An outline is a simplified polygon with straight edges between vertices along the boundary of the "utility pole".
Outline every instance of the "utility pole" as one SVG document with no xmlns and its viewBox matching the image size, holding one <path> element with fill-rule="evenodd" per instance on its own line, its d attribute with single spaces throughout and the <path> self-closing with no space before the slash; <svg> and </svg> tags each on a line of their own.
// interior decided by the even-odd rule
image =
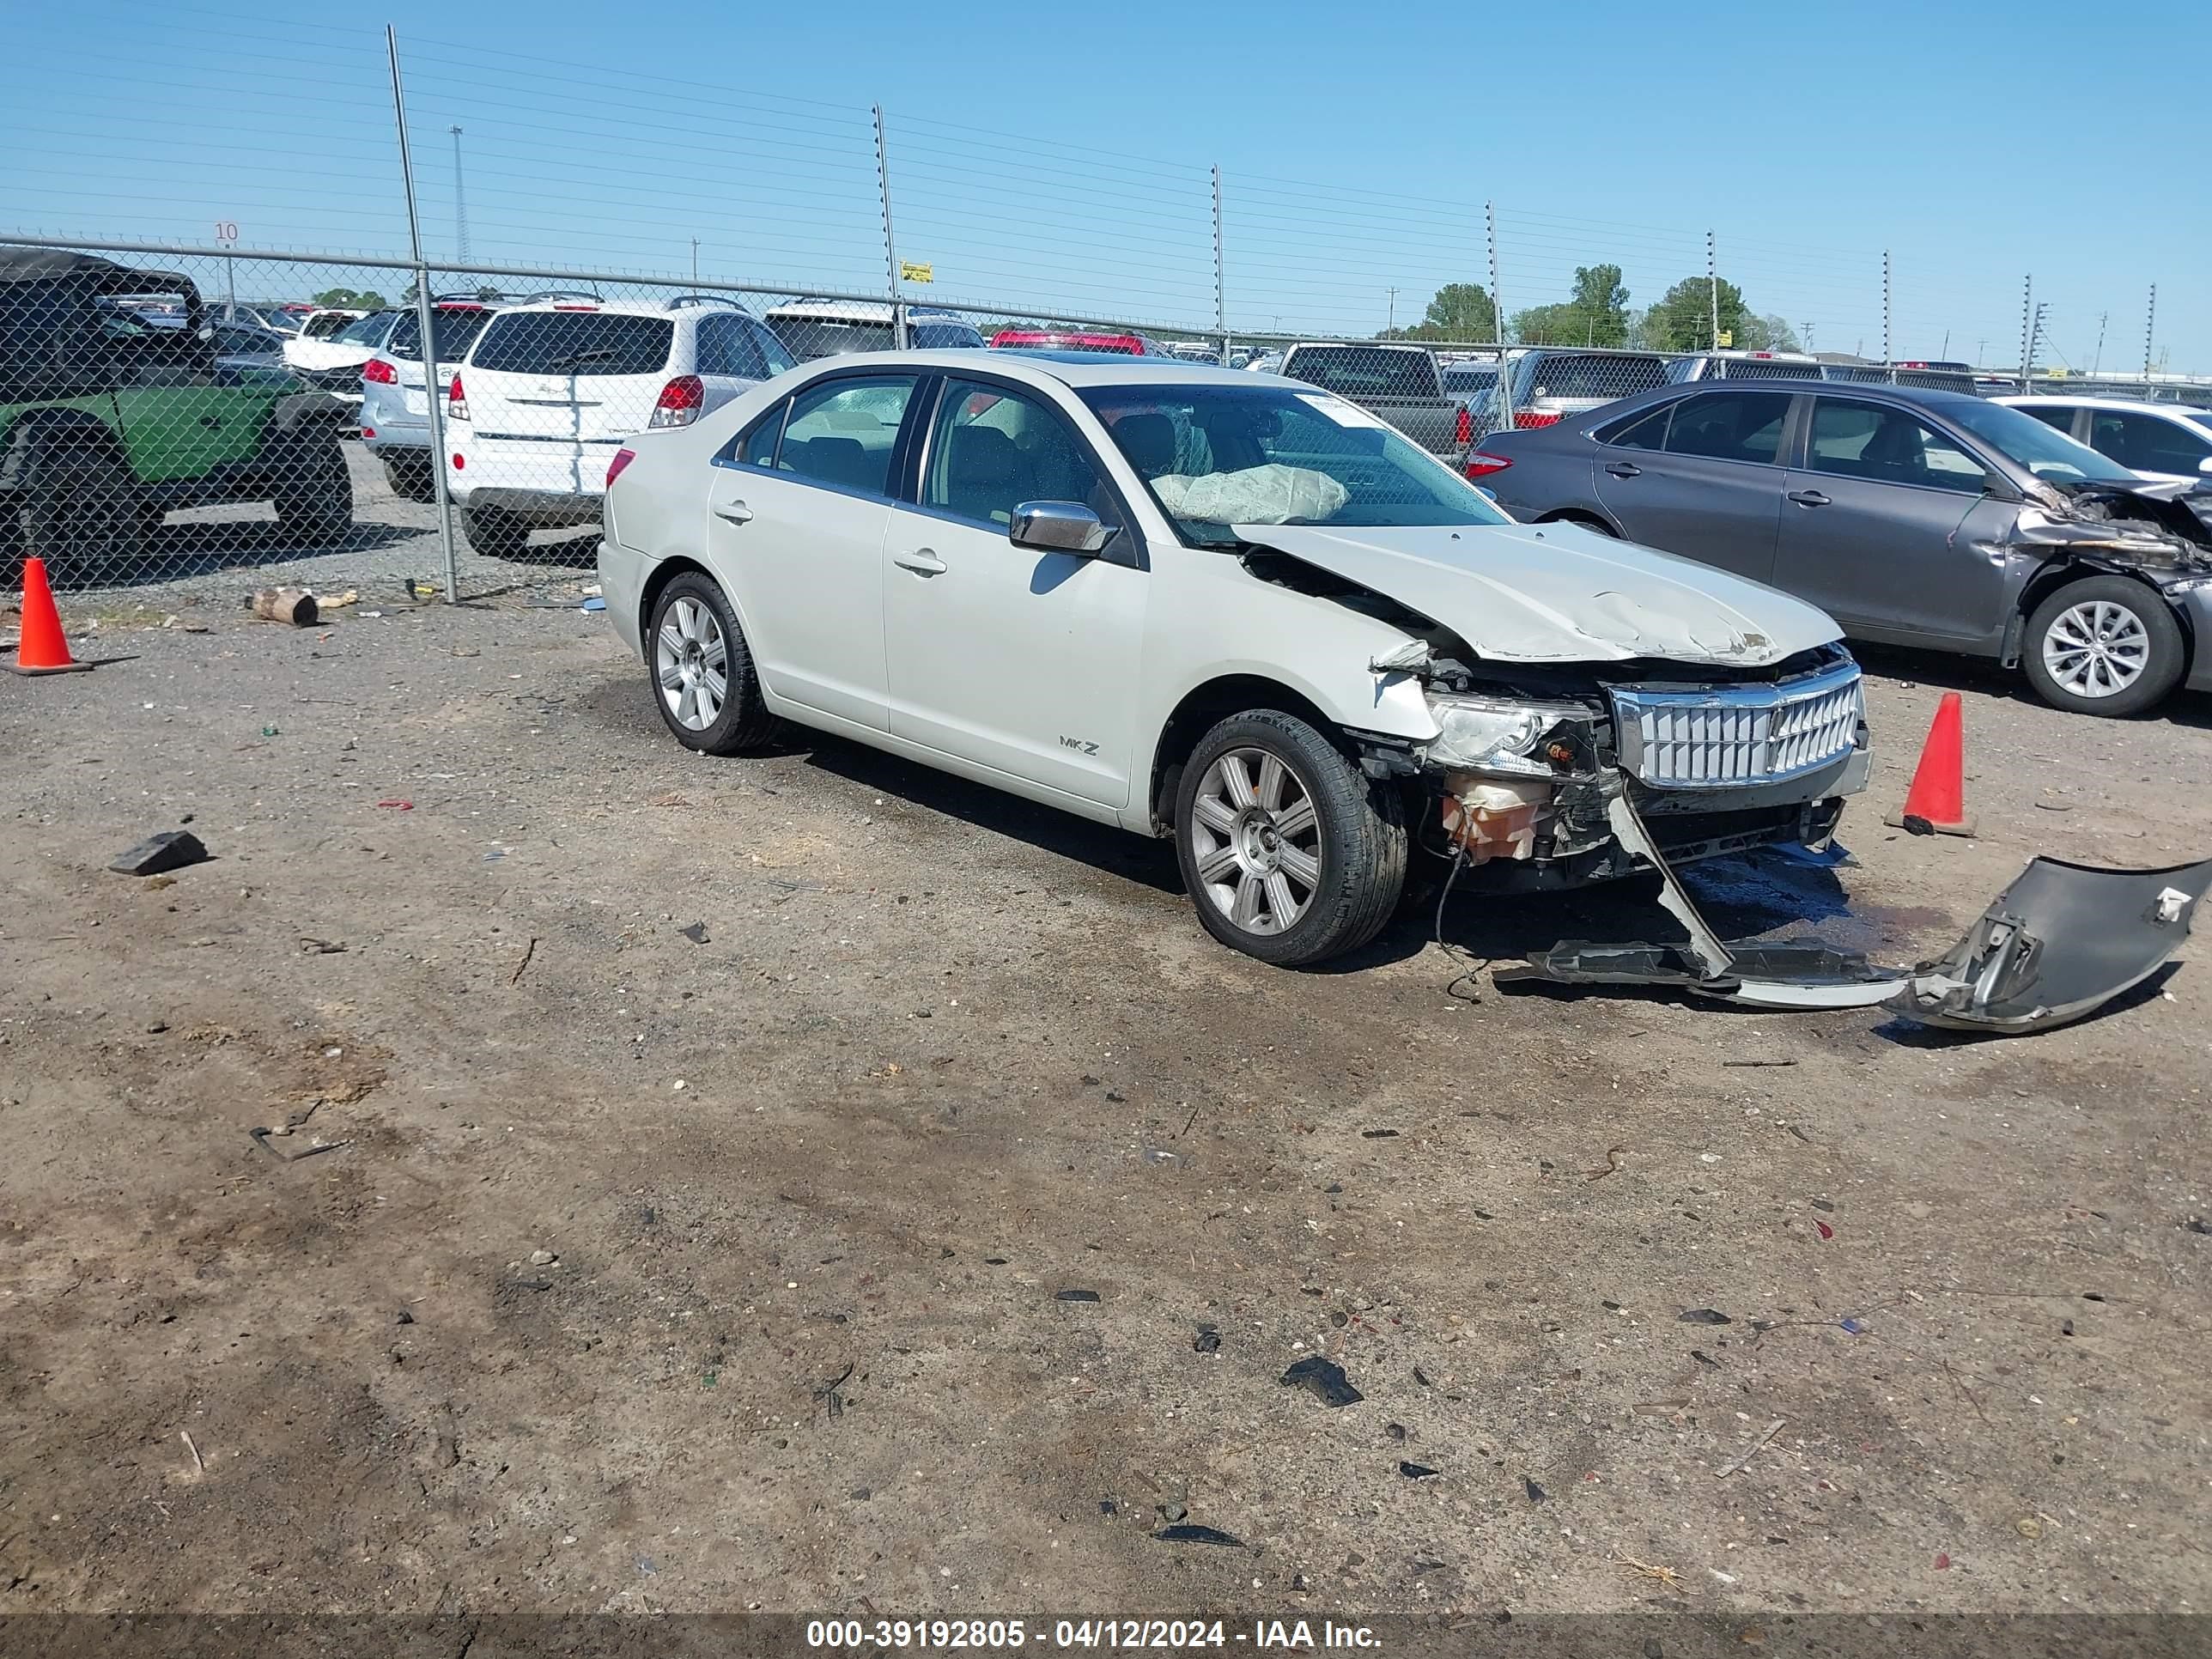
<svg viewBox="0 0 2212 1659">
<path fill-rule="evenodd" d="M 691 259 L 691 277 L 693 284 L 696 288 L 699 279 L 698 256 L 700 240 L 695 236 L 690 239 Z"/>
<path fill-rule="evenodd" d="M 2094 356 L 2093 360 L 2092 376 L 2095 377 L 2100 369 L 2102 351 L 2104 347 L 2108 313 L 2100 313 L 2097 345 Z"/>
<path fill-rule="evenodd" d="M 1508 333 L 1499 280 L 1498 242 L 1493 202 L 1485 202 L 1486 228 L 1493 316 L 1493 332 L 1497 335 L 1498 371 L 1495 382 L 1498 392 L 1498 408 L 1500 429 L 1511 430 L 1515 426 L 1510 364 L 1506 345 Z"/>
<path fill-rule="evenodd" d="M 1226 320 L 1225 292 L 1224 241 L 1220 172 L 1216 164 L 1211 170 L 1217 325 L 1220 364 L 1224 368 L 1231 366 L 1231 347 Z"/>
<path fill-rule="evenodd" d="M 1711 321 L 1711 349 L 1720 349 L 1720 331 L 1718 306 L 1718 287 L 1714 232 L 1709 229 L 1706 237 Z"/>
<path fill-rule="evenodd" d="M 1395 334 L 1395 296 L 1400 290 L 1398 287 L 1394 286 L 1388 289 L 1389 304 L 1386 324 L 1386 336 Z"/>
<path fill-rule="evenodd" d="M 1986 357 L 1987 337 L 1981 337 L 1978 341 L 1975 365 L 1978 368 L 1985 365 Z"/>
<path fill-rule="evenodd" d="M 453 142 L 454 179 L 454 201 L 457 261 L 465 264 L 471 258 L 471 252 L 465 205 L 462 147 L 463 127 L 454 124 L 449 130 Z"/>
<path fill-rule="evenodd" d="M 2151 378 L 2153 357 L 2153 340 L 2154 326 L 2156 300 L 2156 284 L 2150 285 L 2147 310 L 2143 377 L 2147 387 Z"/>
<path fill-rule="evenodd" d="M 876 105 L 872 110 L 888 275 L 895 345 L 899 350 L 908 349 L 908 337 L 905 308 L 901 301 L 901 271 L 896 251 L 883 106 Z"/>
<path fill-rule="evenodd" d="M 1814 349 L 1814 338 L 1815 325 L 1809 320 L 1801 324 L 1803 349 L 1809 355 Z"/>
<path fill-rule="evenodd" d="M 1891 257 L 1888 249 L 1884 249 L 1881 257 L 1881 275 L 1882 290 L 1881 310 L 1883 362 L 1888 364 L 1893 362 L 1892 335 L 1892 313 Z"/>
<path fill-rule="evenodd" d="M 2021 393 L 2027 392 L 2034 319 L 2032 272 L 2024 279 L 2020 378 Z"/>
</svg>

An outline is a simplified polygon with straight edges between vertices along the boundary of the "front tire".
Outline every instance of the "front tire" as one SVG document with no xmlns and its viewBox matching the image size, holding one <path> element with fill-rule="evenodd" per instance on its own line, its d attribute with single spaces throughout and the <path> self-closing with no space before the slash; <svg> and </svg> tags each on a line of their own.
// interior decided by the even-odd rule
<svg viewBox="0 0 2212 1659">
<path fill-rule="evenodd" d="M 646 643 L 658 709 L 678 742 L 704 753 L 726 757 L 761 748 L 775 732 L 776 719 L 767 710 L 750 652 L 732 611 L 718 585 L 702 574 L 689 571 L 672 579 L 656 599 Z"/>
<path fill-rule="evenodd" d="M 2179 684 L 2187 667 L 2187 648 L 2179 624 L 2162 596 L 2143 583 L 2122 576 L 2098 576 L 2066 585 L 2045 599 L 2034 611 L 2027 626 L 2023 655 L 2027 678 L 2042 700 L 2062 710 L 2108 718 L 2131 716 L 2157 705 Z"/>
<path fill-rule="evenodd" d="M 1184 767 L 1175 805 L 1178 863 L 1202 925 L 1221 943 L 1274 965 L 1290 967 L 1320 962 L 1365 945 L 1388 923 L 1406 884 L 1407 849 L 1403 807 L 1396 789 L 1367 777 L 1352 760 L 1304 719 L 1278 710 L 1255 708 L 1224 719 L 1205 735 Z"/>
</svg>

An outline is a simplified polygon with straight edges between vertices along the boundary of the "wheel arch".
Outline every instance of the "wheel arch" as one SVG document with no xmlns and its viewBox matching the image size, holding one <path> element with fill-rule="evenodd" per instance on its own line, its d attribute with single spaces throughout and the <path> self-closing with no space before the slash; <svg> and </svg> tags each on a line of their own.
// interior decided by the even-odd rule
<svg viewBox="0 0 2212 1659">
<path fill-rule="evenodd" d="M 1583 507 L 1568 507 L 1550 511 L 1532 521 L 1536 524 L 1558 523 L 1579 524 L 1595 529 L 1616 539 L 1626 539 L 1620 528 L 1598 510 Z"/>
<path fill-rule="evenodd" d="M 76 409 L 35 409 L 24 413 L 7 429 L 0 453 L 0 491 L 21 488 L 34 447 L 47 438 L 59 438 L 82 447 L 103 452 L 112 459 L 128 466 L 127 453 L 120 435 L 111 424 L 92 411 Z"/>
<path fill-rule="evenodd" d="M 2009 620 L 2000 663 L 2007 668 L 2017 667 L 2025 655 L 2028 620 L 2046 600 L 2065 587 L 2099 577 L 2120 577 L 2136 582 L 2161 604 L 2177 622 L 2185 647 L 2184 680 L 2193 672 L 2199 645 L 2189 605 L 2178 605 L 2141 571 L 2121 565 L 2102 565 L 2085 560 L 2070 560 L 2053 563 L 2035 573 L 2021 588 L 2015 610 Z"/>
<path fill-rule="evenodd" d="M 1183 766 L 1206 732 L 1222 719 L 1248 709 L 1269 708 L 1297 715 L 1351 754 L 1353 749 L 1340 724 L 1324 712 L 1312 698 L 1284 682 L 1260 674 L 1234 673 L 1217 676 L 1194 687 L 1178 702 L 1164 723 L 1153 750 L 1146 796 L 1152 828 L 1157 835 L 1172 831 L 1173 804 Z"/>
</svg>

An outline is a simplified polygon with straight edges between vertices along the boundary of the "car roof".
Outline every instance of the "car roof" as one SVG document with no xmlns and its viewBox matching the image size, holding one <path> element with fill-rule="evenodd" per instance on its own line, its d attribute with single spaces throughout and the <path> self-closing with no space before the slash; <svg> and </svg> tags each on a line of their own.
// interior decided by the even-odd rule
<svg viewBox="0 0 2212 1659">
<path fill-rule="evenodd" d="M 1268 381 L 1310 393 L 1314 389 L 1309 383 L 1192 362 L 1164 355 L 1154 356 L 1121 353 L 1034 350 L 985 348 L 929 349 L 854 354 L 803 366 L 841 374 L 862 367 L 900 367 L 927 369 L 1006 372 L 1040 381 L 1055 381 L 1073 389 L 1115 385 L 1218 385 L 1244 388 Z"/>
<path fill-rule="evenodd" d="M 2033 395 L 2009 395 L 1989 400 L 2009 406 L 2067 405 L 2193 416 L 2212 416 L 2212 410 L 2204 406 L 2160 402 L 2147 399 L 2117 398 L 2089 395 L 2036 394 Z"/>
</svg>

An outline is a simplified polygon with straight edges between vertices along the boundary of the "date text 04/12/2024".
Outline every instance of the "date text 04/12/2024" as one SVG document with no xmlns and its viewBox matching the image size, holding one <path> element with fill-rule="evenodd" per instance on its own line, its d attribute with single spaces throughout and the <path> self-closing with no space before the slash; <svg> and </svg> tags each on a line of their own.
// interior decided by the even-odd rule
<svg viewBox="0 0 2212 1659">
<path fill-rule="evenodd" d="M 1126 1649 L 1180 1650 L 1240 1646 L 1260 1650 L 1378 1650 L 1383 1644 L 1368 1626 L 1299 1620 L 1256 1620 L 1242 1628 L 1219 1620 L 1105 1619 L 1057 1620 L 809 1620 L 805 1633 L 809 1648 L 874 1650 L 953 1650 L 962 1649 L 1019 1649 L 1032 1644 L 1060 1650 Z"/>
</svg>

